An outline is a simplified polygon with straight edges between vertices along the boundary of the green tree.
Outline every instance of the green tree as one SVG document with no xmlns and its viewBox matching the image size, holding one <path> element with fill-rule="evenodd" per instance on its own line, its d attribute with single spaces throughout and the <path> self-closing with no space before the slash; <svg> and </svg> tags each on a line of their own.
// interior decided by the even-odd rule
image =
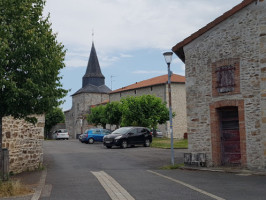
<svg viewBox="0 0 266 200">
<path fill-rule="evenodd" d="M 47 113 L 46 112 L 45 119 L 45 130 L 46 134 L 50 132 L 51 128 L 57 124 L 58 123 L 64 123 L 65 121 L 65 116 L 61 108 L 57 107 L 51 110 Z"/>
<path fill-rule="evenodd" d="M 167 107 L 166 108 L 166 103 L 162 101 L 159 97 L 156 97 L 152 95 L 142 95 L 144 96 L 132 97 L 128 97 L 121 100 L 122 104 L 122 121 L 121 125 L 124 126 L 142 126 L 156 128 L 158 124 L 162 124 L 169 120 L 169 111 Z"/>
<path fill-rule="evenodd" d="M 91 123 L 96 125 L 96 126 L 100 125 L 104 128 L 106 128 L 107 121 L 105 113 L 106 105 L 101 105 L 91 108 L 90 113 L 87 117 L 88 124 L 89 123 Z"/>
<path fill-rule="evenodd" d="M 105 118 L 107 119 L 107 123 L 111 125 L 116 125 L 116 129 L 120 125 L 122 117 L 121 103 L 119 102 L 111 102 L 106 105 L 105 112 Z"/>
<path fill-rule="evenodd" d="M 54 107 L 56 107 L 61 103 L 60 99 L 66 95 L 67 91 L 63 89 L 60 81 L 61 77 L 59 75 L 61 69 L 65 66 L 63 62 L 65 55 L 64 46 L 56 41 L 56 34 L 52 33 L 51 25 L 49 22 L 49 17 L 42 17 L 43 8 L 45 3 L 45 0 L 0 0 L 0 74 L 1 78 L 0 83 L 0 156 L 2 148 L 2 117 L 10 115 L 16 118 L 24 118 L 29 121 L 36 122 L 36 118 L 28 117 L 32 114 L 42 114 L 47 112 Z"/>
</svg>

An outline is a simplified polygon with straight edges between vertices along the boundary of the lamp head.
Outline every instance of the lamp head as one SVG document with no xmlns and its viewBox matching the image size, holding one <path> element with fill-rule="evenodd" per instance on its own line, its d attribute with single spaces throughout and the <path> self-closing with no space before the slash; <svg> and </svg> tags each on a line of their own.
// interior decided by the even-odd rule
<svg viewBox="0 0 266 200">
<path fill-rule="evenodd" d="M 167 52 L 163 53 L 163 54 L 165 58 L 166 63 L 169 64 L 171 63 L 172 59 L 173 52 Z"/>
</svg>

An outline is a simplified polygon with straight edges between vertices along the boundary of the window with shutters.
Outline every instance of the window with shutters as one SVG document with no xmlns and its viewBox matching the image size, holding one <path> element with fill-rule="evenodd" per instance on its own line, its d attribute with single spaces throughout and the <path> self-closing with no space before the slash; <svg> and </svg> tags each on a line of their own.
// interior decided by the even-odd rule
<svg viewBox="0 0 266 200">
<path fill-rule="evenodd" d="M 218 93 L 222 93 L 233 92 L 234 90 L 235 85 L 234 81 L 234 77 L 235 67 L 231 65 L 227 65 L 219 67 L 216 70 L 216 72 L 217 86 L 216 85 L 217 91 Z"/>
<path fill-rule="evenodd" d="M 212 63 L 212 95 L 215 96 L 227 95 L 240 93 L 240 72 L 239 68 L 240 64 L 239 59 L 233 58 L 232 59 L 228 59 L 217 61 L 219 62 Z"/>
</svg>

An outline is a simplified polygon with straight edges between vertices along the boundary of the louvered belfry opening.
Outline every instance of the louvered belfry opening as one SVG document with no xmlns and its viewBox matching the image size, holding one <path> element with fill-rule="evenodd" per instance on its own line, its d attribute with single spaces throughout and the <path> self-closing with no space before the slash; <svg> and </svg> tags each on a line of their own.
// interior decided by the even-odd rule
<svg viewBox="0 0 266 200">
<path fill-rule="evenodd" d="M 220 108 L 218 109 L 220 122 L 221 145 L 221 164 L 224 165 L 237 165 L 241 164 L 241 154 L 240 141 L 239 120 L 238 111 L 238 107 L 234 106 L 232 107 L 226 107 Z"/>
</svg>

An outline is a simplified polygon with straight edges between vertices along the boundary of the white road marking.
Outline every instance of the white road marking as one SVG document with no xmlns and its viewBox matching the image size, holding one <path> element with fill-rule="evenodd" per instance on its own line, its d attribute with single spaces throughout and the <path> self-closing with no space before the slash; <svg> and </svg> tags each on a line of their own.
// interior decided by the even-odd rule
<svg viewBox="0 0 266 200">
<path fill-rule="evenodd" d="M 103 171 L 95 172 L 91 171 L 92 174 L 97 178 L 108 194 L 112 200 L 135 200 L 118 182 L 106 173 Z"/>
<path fill-rule="evenodd" d="M 146 170 L 151 173 L 152 173 L 161 177 L 163 177 L 167 179 L 182 185 L 191 189 L 205 195 L 217 200 L 226 200 L 222 198 L 212 194 L 200 189 L 186 183 L 172 178 L 156 172 L 150 170 Z"/>
</svg>

